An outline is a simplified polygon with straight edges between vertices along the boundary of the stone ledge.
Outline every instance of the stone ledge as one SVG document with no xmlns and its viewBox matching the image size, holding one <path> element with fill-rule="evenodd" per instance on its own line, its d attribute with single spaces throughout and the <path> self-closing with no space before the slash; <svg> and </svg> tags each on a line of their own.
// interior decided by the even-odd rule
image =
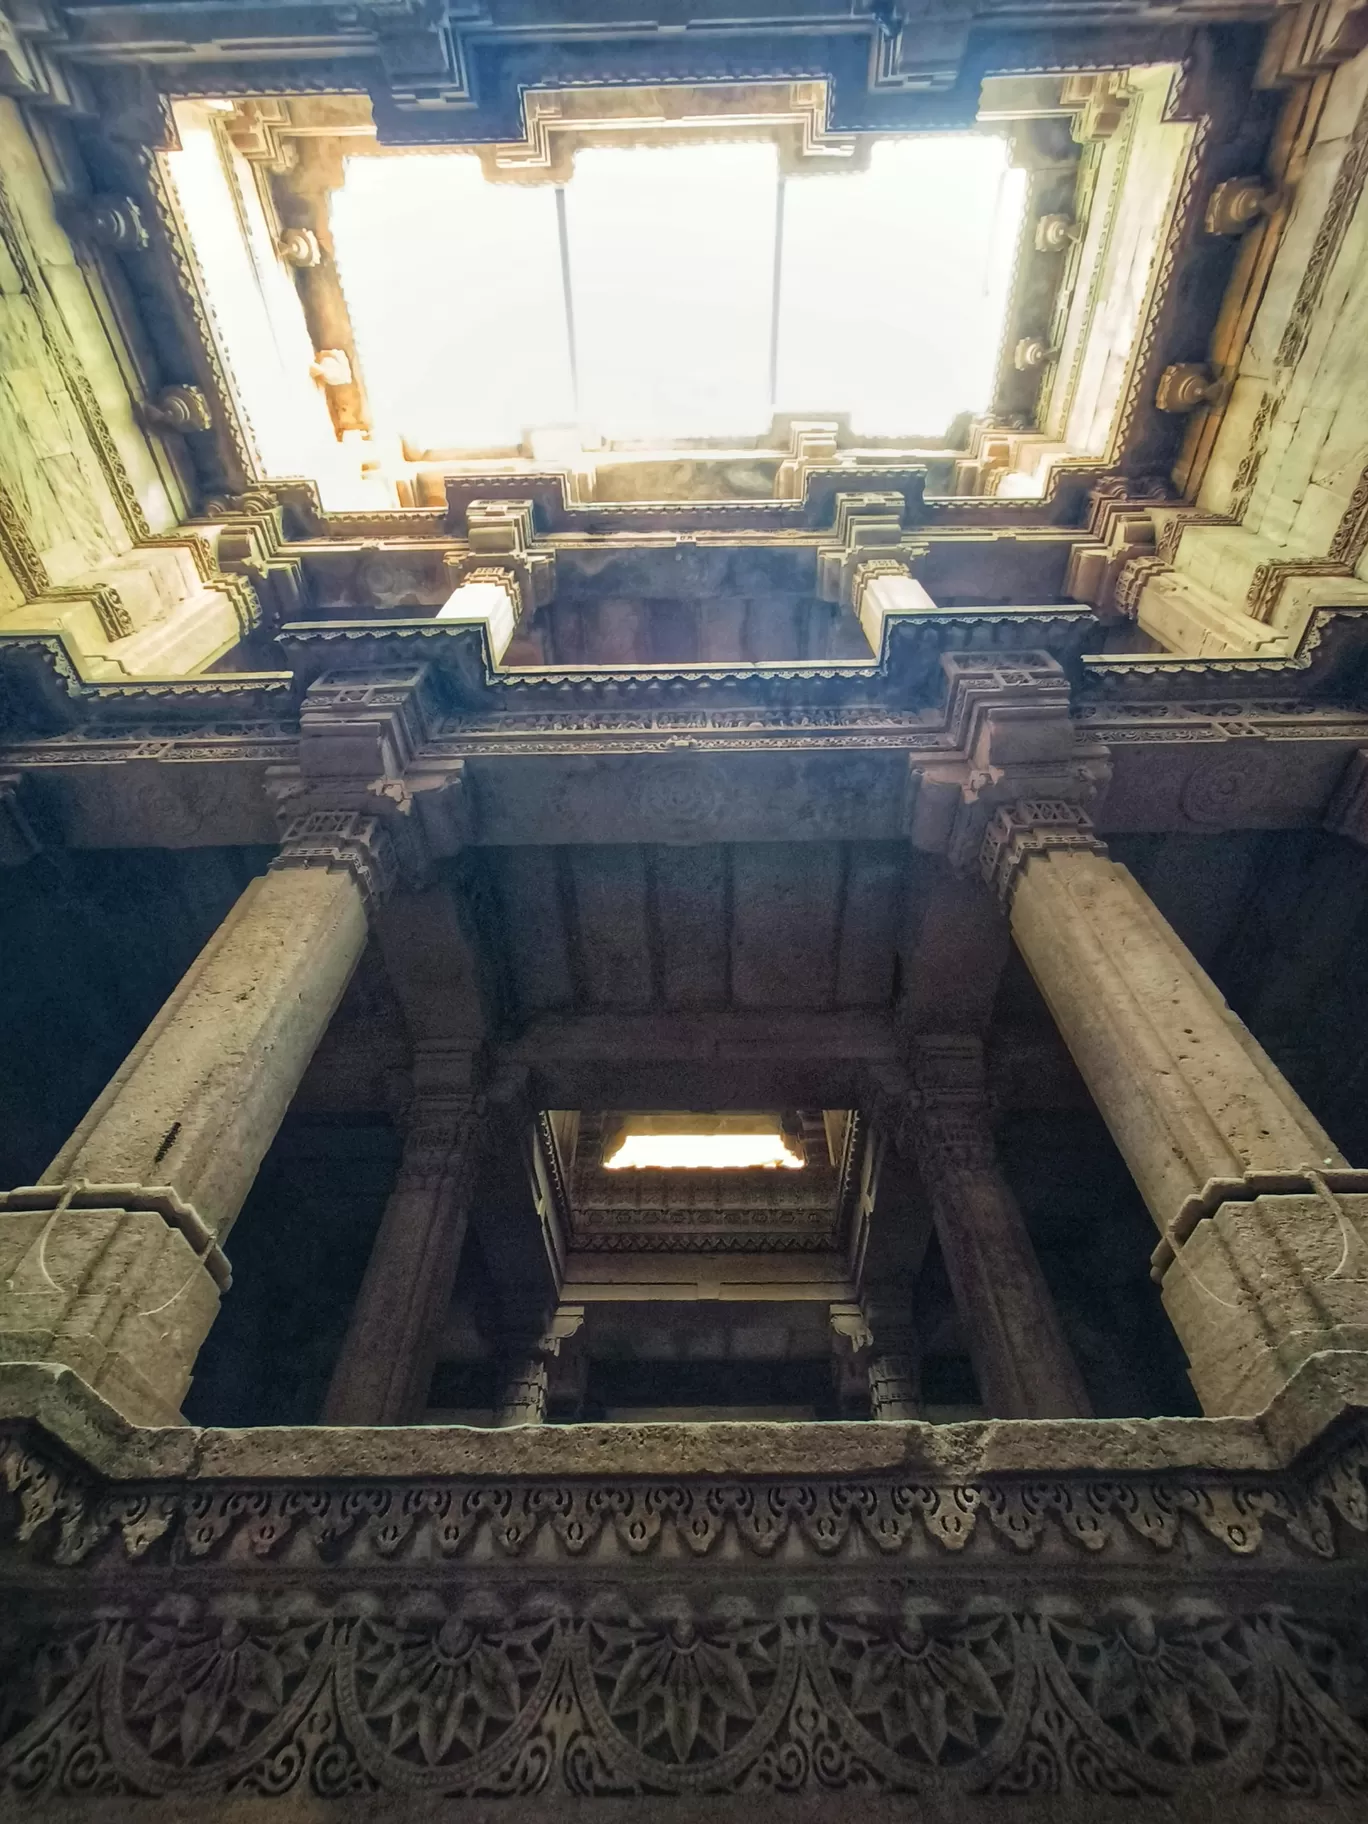
<svg viewBox="0 0 1368 1824">
<path fill-rule="evenodd" d="M 66 1370 L 21 1364 L 0 1374 L 0 1439 L 17 1540 L 60 1565 L 118 1557 L 151 1565 L 215 1561 L 241 1569 L 288 1546 L 291 1565 L 375 1567 L 400 1556 L 416 1568 L 474 1550 L 485 1559 L 633 1561 L 658 1550 L 680 1563 L 712 1553 L 788 1563 L 845 1551 L 912 1557 L 1001 1547 L 1130 1554 L 1214 1545 L 1243 1560 L 1269 1543 L 1309 1562 L 1337 1557 L 1354 1532 L 1368 1532 L 1368 1452 L 1362 1356 L 1317 1357 L 1263 1420 L 994 1422 L 941 1427 L 909 1422 L 808 1425 L 753 1424 L 531 1427 L 489 1432 L 460 1427 L 287 1428 L 237 1432 L 128 1426 Z"/>
<path fill-rule="evenodd" d="M 69 1369 L 50 1363 L 0 1364 L 0 1421 L 29 1421 L 102 1477 L 114 1482 L 154 1478 L 250 1478 L 454 1476 L 489 1478 L 574 1476 L 841 1475 L 917 1470 L 947 1475 L 1156 1472 L 1191 1468 L 1245 1474 L 1286 1468 L 1326 1433 L 1368 1409 L 1368 1356 L 1329 1351 L 1308 1360 L 1279 1397 L 1259 1417 L 1217 1419 L 987 1420 L 939 1426 L 913 1421 L 803 1423 L 744 1422 L 577 1425 L 489 1429 L 461 1426 L 195 1428 L 135 1426 L 127 1421 Z"/>
</svg>

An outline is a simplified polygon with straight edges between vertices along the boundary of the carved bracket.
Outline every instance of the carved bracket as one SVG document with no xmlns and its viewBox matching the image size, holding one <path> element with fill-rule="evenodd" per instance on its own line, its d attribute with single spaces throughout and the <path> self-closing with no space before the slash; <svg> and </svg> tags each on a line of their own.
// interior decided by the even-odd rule
<svg viewBox="0 0 1368 1824">
<path fill-rule="evenodd" d="M 858 613 L 856 594 L 862 571 L 871 560 L 877 560 L 883 574 L 895 569 L 910 577 L 913 562 L 925 553 L 926 545 L 908 536 L 902 524 L 906 506 L 904 496 L 896 493 L 838 494 L 831 543 L 817 547 L 818 597 Z"/>
<path fill-rule="evenodd" d="M 1008 904 L 1022 865 L 1031 855 L 1059 849 L 1084 850 L 1105 856 L 1106 846 L 1096 836 L 1090 818 L 1077 805 L 1055 800 L 1024 800 L 998 807 L 984 834 L 979 863 L 984 878 L 1004 903 Z"/>
<path fill-rule="evenodd" d="M 555 549 L 536 544 L 532 501 L 472 501 L 467 508 L 467 552 L 446 557 L 446 565 L 454 587 L 471 580 L 503 582 L 515 604 L 515 618 L 520 621 L 552 600 L 555 586 Z"/>
</svg>

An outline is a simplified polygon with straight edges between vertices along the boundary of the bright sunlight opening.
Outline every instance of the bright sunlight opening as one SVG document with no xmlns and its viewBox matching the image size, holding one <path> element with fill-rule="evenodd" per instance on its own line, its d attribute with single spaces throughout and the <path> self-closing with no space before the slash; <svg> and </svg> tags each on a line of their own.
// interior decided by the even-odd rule
<svg viewBox="0 0 1368 1824">
<path fill-rule="evenodd" d="M 582 444 L 758 437 L 776 413 L 849 414 L 856 435 L 942 437 L 955 415 L 988 406 L 1025 200 L 1025 172 L 1010 169 L 1005 139 L 966 133 L 879 141 L 864 173 L 782 177 L 773 145 L 754 143 L 581 150 L 565 187 L 487 184 L 472 153 L 351 158 L 333 203 L 332 232 L 375 429 L 423 450 L 515 450 L 537 429 L 573 428 Z"/>
<path fill-rule="evenodd" d="M 766 1168 L 803 1169 L 807 1160 L 784 1133 L 778 1117 L 765 1115 L 650 1115 L 626 1117 L 615 1139 L 605 1148 L 603 1163 L 606 1169 L 723 1169 Z"/>
</svg>

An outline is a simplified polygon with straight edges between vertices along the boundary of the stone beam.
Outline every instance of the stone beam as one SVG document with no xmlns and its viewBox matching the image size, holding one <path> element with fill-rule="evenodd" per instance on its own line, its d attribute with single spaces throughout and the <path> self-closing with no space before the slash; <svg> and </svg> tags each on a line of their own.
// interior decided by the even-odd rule
<svg viewBox="0 0 1368 1824">
<path fill-rule="evenodd" d="M 891 1017 L 875 1013 L 829 1014 L 777 1010 L 770 1012 L 669 1013 L 633 1015 L 554 1015 L 534 1020 L 519 1037 L 500 1043 L 496 1054 L 502 1063 L 531 1070 L 538 1105 L 548 1107 L 789 1107 L 854 1106 L 858 1100 L 861 1068 L 868 1062 L 893 1061 L 895 1046 Z"/>
</svg>

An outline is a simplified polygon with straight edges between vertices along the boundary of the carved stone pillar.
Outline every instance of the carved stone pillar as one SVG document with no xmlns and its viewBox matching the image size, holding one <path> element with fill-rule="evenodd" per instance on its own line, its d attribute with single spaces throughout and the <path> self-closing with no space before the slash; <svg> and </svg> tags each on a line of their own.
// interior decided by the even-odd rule
<svg viewBox="0 0 1368 1824">
<path fill-rule="evenodd" d="M 501 1361 L 495 1420 L 495 1426 L 539 1425 L 544 1422 L 548 1387 L 548 1364 L 542 1353 L 512 1354 Z"/>
<path fill-rule="evenodd" d="M 499 1427 L 542 1424 L 545 1420 L 550 1374 L 550 1361 L 561 1353 L 561 1344 L 581 1331 L 584 1321 L 584 1307 L 579 1305 L 560 1305 L 544 1333 L 531 1343 L 510 1342 L 500 1361 L 494 1424 Z"/>
<path fill-rule="evenodd" d="M 0 1360 L 49 1361 L 71 1367 L 130 1419 L 143 1423 L 176 1423 L 195 1358 L 230 1278 L 222 1245 L 365 945 L 368 901 L 389 877 L 388 841 L 372 818 L 297 818 L 269 874 L 251 883 L 40 1182 L 0 1196 Z"/>
<path fill-rule="evenodd" d="M 918 1420 L 924 1417 L 919 1387 L 919 1355 L 909 1313 L 903 1305 L 892 1306 L 876 1299 L 866 1307 L 873 1340 L 868 1352 L 867 1369 L 871 1419 L 896 1421 Z"/>
<path fill-rule="evenodd" d="M 906 1132 L 932 1203 L 936 1229 L 985 1408 L 992 1417 L 1044 1418 L 1089 1417 L 1090 1403 L 1015 1199 L 998 1166 L 990 1125 L 981 1045 L 972 1037 L 953 1036 L 920 1040 L 914 1054 L 915 1093 Z"/>
<path fill-rule="evenodd" d="M 983 841 L 982 868 L 1010 904 L 1012 933 L 1162 1234 L 1153 1262 L 1167 1308 L 1189 1358 L 1191 1379 L 1208 1414 L 1259 1412 L 1311 1354 L 1368 1348 L 1368 1173 L 1350 1169 L 1325 1132 L 1127 871 L 1110 860 L 1082 813 L 1068 805 L 1026 801 L 999 810 Z"/>
<path fill-rule="evenodd" d="M 484 1136 L 483 1100 L 473 1092 L 470 1055 L 449 1058 L 418 1058 L 416 1092 L 398 1175 L 381 1223 L 324 1408 L 324 1423 L 343 1425 L 395 1424 L 421 1419 L 431 1377 L 442 1318 L 449 1303 L 467 1227 L 476 1168 Z"/>
</svg>

